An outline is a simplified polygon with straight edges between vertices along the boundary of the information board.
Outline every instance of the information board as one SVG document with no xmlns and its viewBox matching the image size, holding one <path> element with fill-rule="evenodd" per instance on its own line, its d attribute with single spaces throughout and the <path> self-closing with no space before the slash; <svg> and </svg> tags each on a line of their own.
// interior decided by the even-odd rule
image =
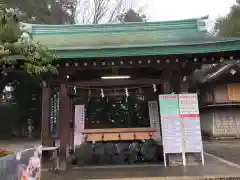
<svg viewBox="0 0 240 180">
<path fill-rule="evenodd" d="M 59 137 L 59 105 L 60 97 L 59 92 L 54 92 L 52 95 L 51 99 L 51 103 L 50 120 L 50 130 L 53 137 Z"/>
<path fill-rule="evenodd" d="M 197 94 L 179 94 L 179 108 L 181 119 L 183 126 L 184 135 L 183 139 L 184 145 L 184 152 L 187 153 L 201 153 L 202 159 L 202 164 L 204 164 L 204 159 L 203 148 L 201 130 L 200 119 L 198 102 L 198 98 Z"/>
<path fill-rule="evenodd" d="M 202 152 L 202 140 L 201 133 L 200 120 L 198 104 L 198 99 L 197 94 L 179 94 L 179 107 L 181 119 L 183 122 L 184 132 L 184 136 L 185 152 Z"/>
<path fill-rule="evenodd" d="M 179 112 L 178 97 L 176 94 L 171 94 L 169 95 L 160 95 L 159 98 L 160 109 L 161 121 L 162 134 L 163 144 L 164 154 L 169 153 L 182 153 L 182 143 L 181 128 Z"/>
<path fill-rule="evenodd" d="M 82 131 L 84 130 L 85 116 L 85 106 L 83 105 L 76 105 L 75 108 L 74 126 L 74 148 L 79 145 L 81 145 L 84 140 L 84 135 L 83 137 Z"/>
<path fill-rule="evenodd" d="M 164 155 L 165 167 L 166 165 L 166 159 L 165 155 L 174 153 L 174 154 L 178 153 L 182 153 L 183 165 L 187 164 L 186 163 L 186 157 L 185 153 L 201 153 L 202 157 L 202 164 L 204 164 L 203 148 L 201 132 L 199 111 L 197 94 L 178 94 L 180 95 L 172 94 L 166 95 L 159 95 L 160 112 L 161 118 L 162 135 L 163 143 Z"/>
<path fill-rule="evenodd" d="M 162 140 L 161 135 L 160 120 L 159 116 L 158 103 L 157 101 L 148 101 L 149 113 L 150 123 L 150 127 L 152 128 L 156 128 L 156 132 L 154 134 L 154 138 L 157 142 L 161 142 Z"/>
</svg>

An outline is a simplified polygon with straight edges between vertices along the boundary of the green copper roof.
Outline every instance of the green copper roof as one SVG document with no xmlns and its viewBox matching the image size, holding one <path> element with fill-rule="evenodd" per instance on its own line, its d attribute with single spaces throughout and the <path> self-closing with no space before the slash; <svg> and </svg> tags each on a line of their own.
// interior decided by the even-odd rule
<svg viewBox="0 0 240 180">
<path fill-rule="evenodd" d="M 202 18 L 192 19 L 176 21 L 156 22 L 133 23 L 119 24 L 82 25 L 48 25 L 24 24 L 33 37 L 34 42 L 39 42 L 42 44 L 46 45 L 51 49 L 55 51 L 57 55 L 63 58 L 75 58 L 98 57 L 121 56 L 148 55 L 178 54 L 191 53 L 202 53 L 224 51 L 240 50 L 240 40 L 234 39 L 219 38 L 206 33 L 204 20 L 208 17 L 204 17 Z"/>
</svg>

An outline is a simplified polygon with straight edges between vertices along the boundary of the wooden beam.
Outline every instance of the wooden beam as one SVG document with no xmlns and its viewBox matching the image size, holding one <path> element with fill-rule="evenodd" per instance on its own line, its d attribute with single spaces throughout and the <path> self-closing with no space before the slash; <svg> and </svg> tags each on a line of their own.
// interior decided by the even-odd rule
<svg viewBox="0 0 240 180">
<path fill-rule="evenodd" d="M 162 84 L 163 82 L 162 80 L 158 79 L 151 79 L 145 78 L 147 79 L 126 79 L 104 80 L 86 81 L 85 81 L 67 82 L 67 86 L 85 87 L 95 87 L 112 86 L 121 86 L 138 85 L 147 85 L 158 84 Z"/>
<path fill-rule="evenodd" d="M 112 128 L 108 129 L 85 129 L 81 132 L 85 134 L 98 133 L 114 133 L 129 132 L 156 132 L 156 129 L 154 128 Z"/>
<path fill-rule="evenodd" d="M 170 69 L 165 69 L 163 72 L 163 74 L 164 78 L 163 76 L 164 81 L 163 90 L 165 94 L 168 94 L 172 92 L 172 80 L 171 82 L 172 78 L 172 74 L 173 76 L 172 71 L 174 70 Z"/>
</svg>

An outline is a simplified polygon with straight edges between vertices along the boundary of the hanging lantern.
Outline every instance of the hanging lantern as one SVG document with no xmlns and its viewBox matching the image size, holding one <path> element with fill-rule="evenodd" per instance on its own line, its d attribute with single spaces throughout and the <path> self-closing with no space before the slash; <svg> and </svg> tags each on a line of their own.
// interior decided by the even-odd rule
<svg viewBox="0 0 240 180">
<path fill-rule="evenodd" d="M 104 98 L 104 92 L 102 88 L 101 89 L 101 97 Z"/>
<path fill-rule="evenodd" d="M 153 84 L 153 91 L 156 92 L 157 92 L 157 89 L 155 84 Z"/>
</svg>

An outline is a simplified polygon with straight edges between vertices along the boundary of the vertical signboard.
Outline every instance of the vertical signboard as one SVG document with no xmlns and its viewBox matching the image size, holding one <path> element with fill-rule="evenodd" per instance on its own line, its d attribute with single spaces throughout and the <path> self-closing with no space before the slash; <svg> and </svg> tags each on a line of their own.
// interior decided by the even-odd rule
<svg viewBox="0 0 240 180">
<path fill-rule="evenodd" d="M 84 129 L 85 113 L 85 106 L 83 105 L 76 105 L 75 108 L 74 125 L 74 148 L 79 145 L 81 145 L 84 140 L 84 136 L 83 136 L 82 132 Z"/>
<path fill-rule="evenodd" d="M 204 165 L 203 149 L 201 131 L 200 123 L 200 119 L 198 103 L 198 99 L 197 94 L 179 94 L 179 110 L 182 122 L 183 122 L 184 136 L 184 150 L 187 154 L 187 152 L 192 153 L 202 153 L 202 162 Z"/>
<path fill-rule="evenodd" d="M 150 127 L 152 128 L 156 128 L 156 132 L 154 133 L 154 137 L 156 141 L 161 141 L 161 136 L 160 121 L 158 108 L 158 104 L 157 101 L 148 101 L 149 113 L 150 123 Z"/>
<path fill-rule="evenodd" d="M 164 159 L 164 163 L 166 167 L 166 154 L 177 153 L 183 153 L 182 149 L 183 145 L 182 139 L 180 119 L 179 110 L 178 99 L 178 95 L 174 94 L 171 94 L 167 95 L 160 95 L 159 98 L 160 109 L 161 119 L 162 137 L 163 141 Z"/>
<path fill-rule="evenodd" d="M 53 137 L 58 137 L 59 135 L 59 103 L 60 97 L 59 92 L 54 92 L 51 98 L 51 103 L 50 120 L 50 127 L 51 133 Z"/>
</svg>

